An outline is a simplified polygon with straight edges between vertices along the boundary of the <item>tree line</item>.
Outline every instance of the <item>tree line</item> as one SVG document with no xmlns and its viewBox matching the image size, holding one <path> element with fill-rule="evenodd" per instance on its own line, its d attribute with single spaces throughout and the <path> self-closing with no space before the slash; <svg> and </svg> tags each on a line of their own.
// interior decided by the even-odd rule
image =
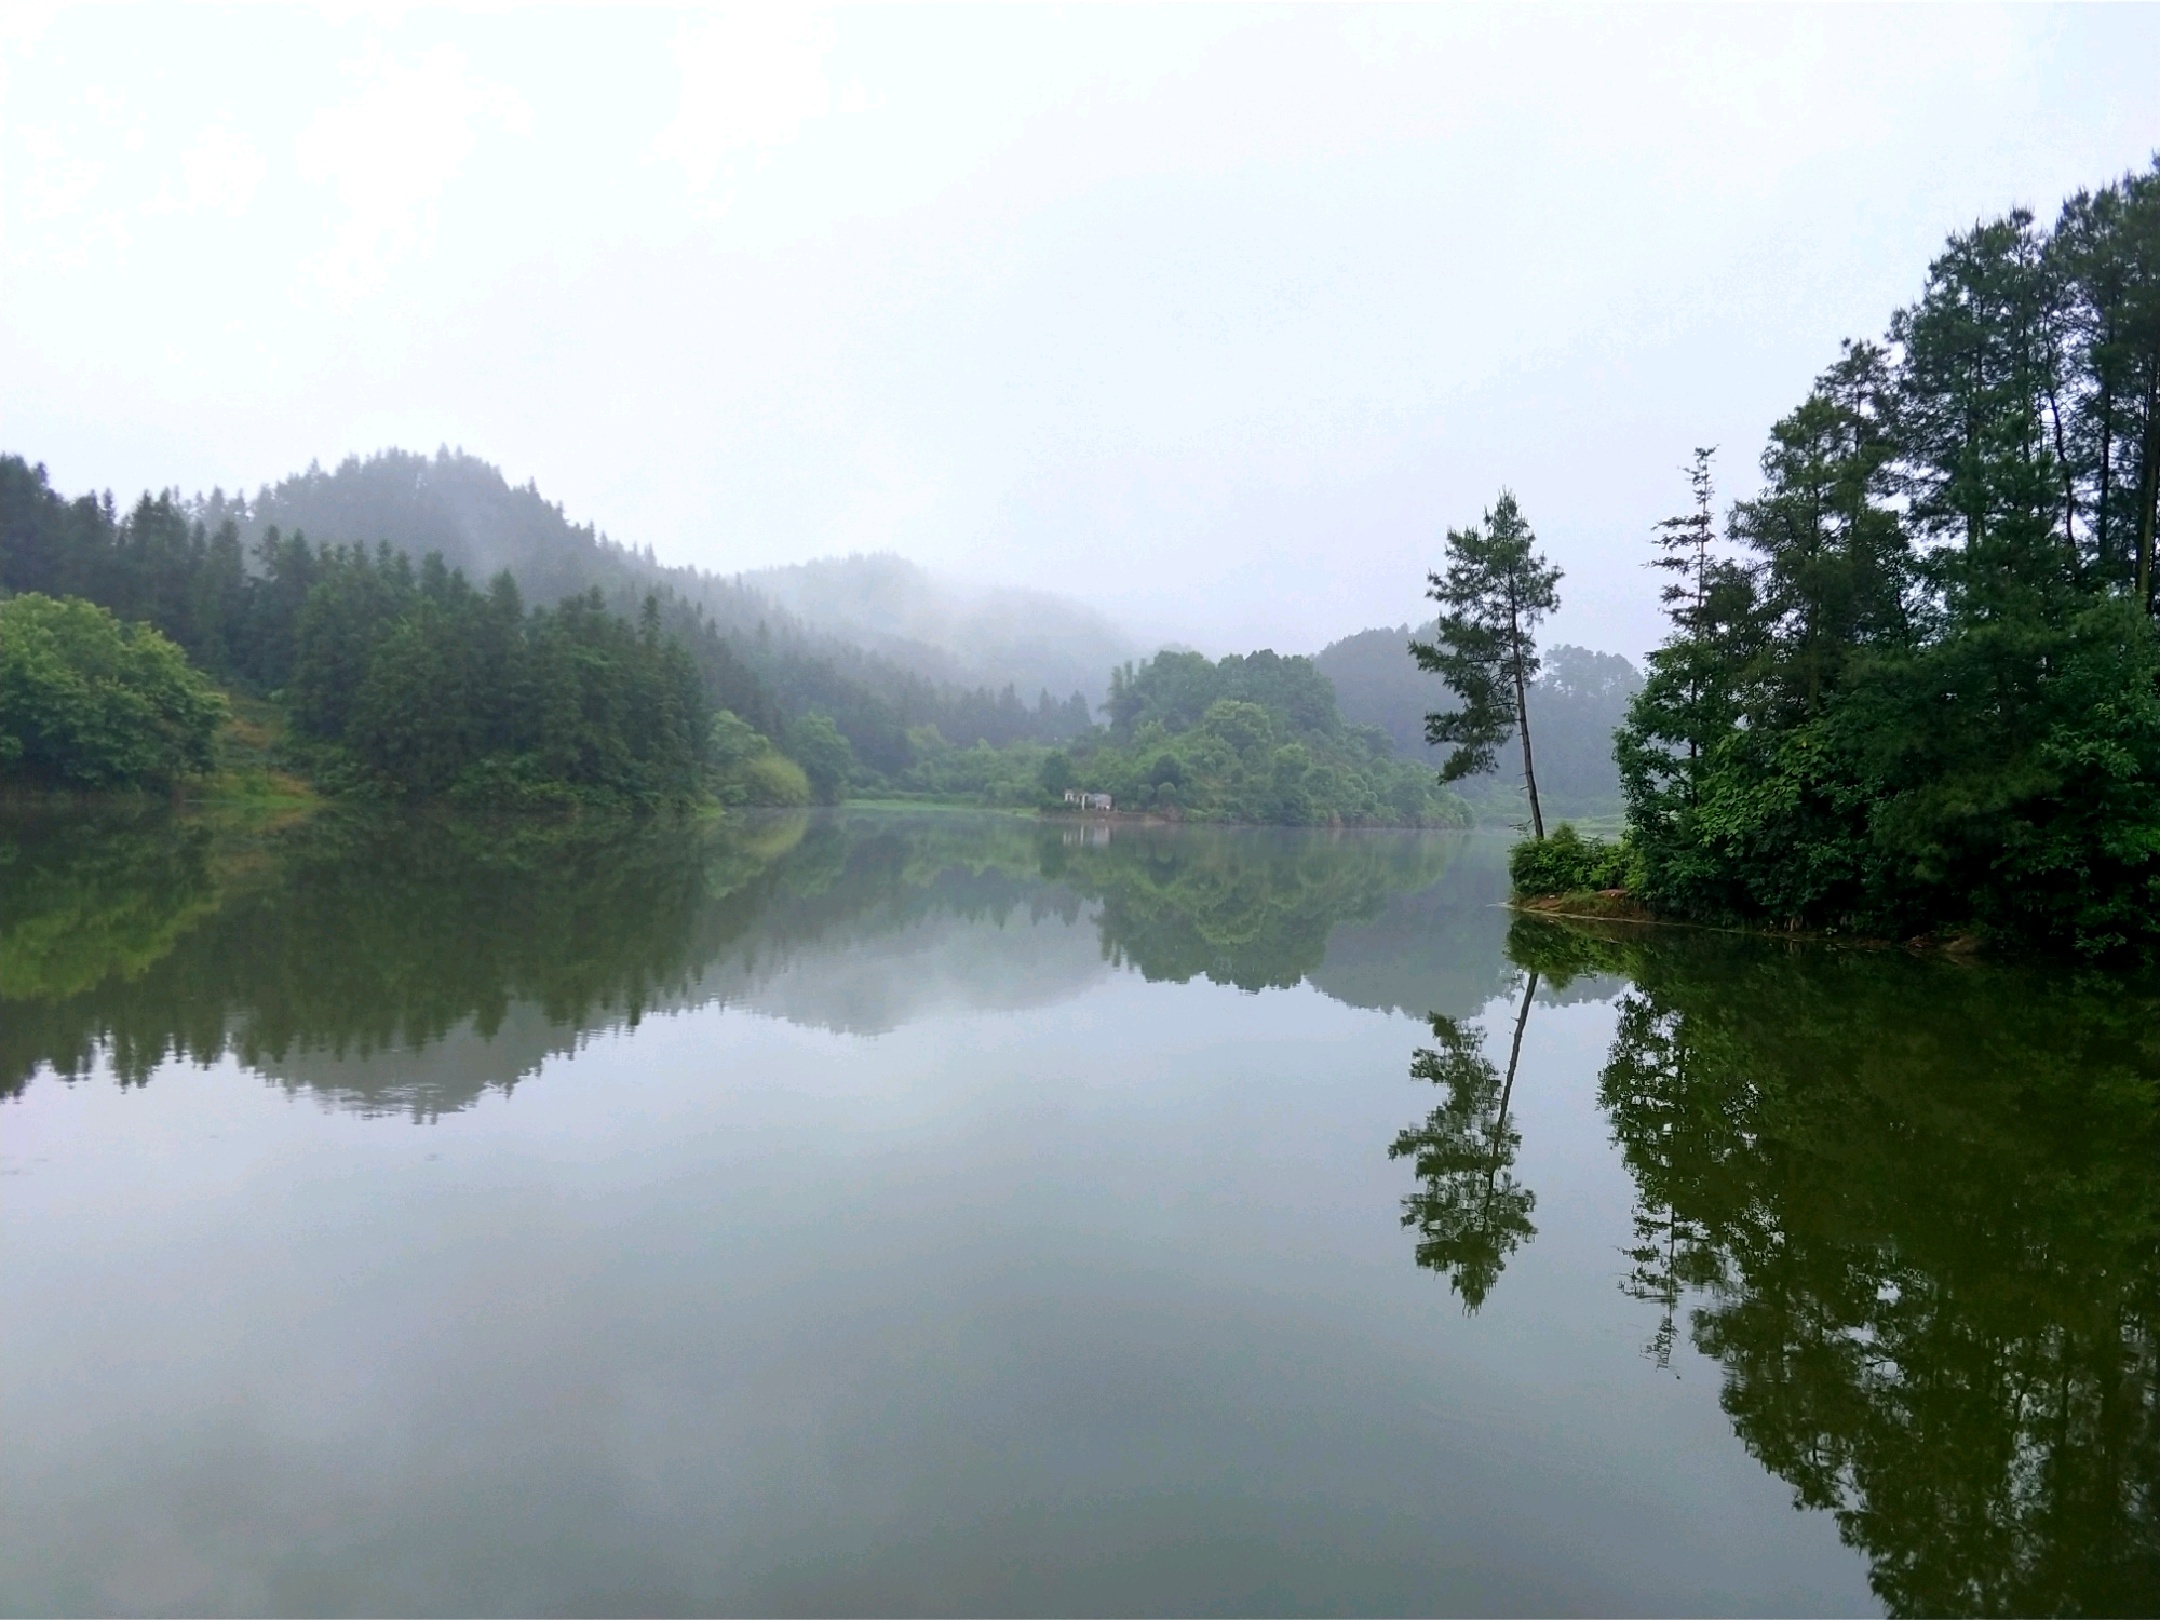
<svg viewBox="0 0 2160 1620">
<path fill-rule="evenodd" d="M 1470 819 L 1468 807 L 1426 769 L 1396 757 L 1389 737 L 1377 728 L 1349 726 L 1341 718 L 1332 684 L 1309 659 L 1261 651 L 1211 661 L 1199 653 L 1168 651 L 1113 671 L 1105 727 L 1046 759 L 1041 783 L 1053 797 L 1067 787 L 1111 794 L 1119 806 L 1203 819 L 1294 825 L 1464 826 Z"/>
<path fill-rule="evenodd" d="M 304 543 L 305 533 L 328 533 L 340 544 L 385 542 L 417 569 L 431 551 L 472 580 L 506 570 L 529 599 L 543 605 L 596 592 L 612 615 L 635 623 L 654 601 L 663 635 L 679 643 L 697 667 L 709 706 L 735 715 L 789 756 L 823 749 L 833 768 L 811 771 L 824 798 L 896 777 L 919 762 L 910 734 L 926 726 L 963 743 L 1063 742 L 1089 729 L 1086 700 L 942 685 L 866 650 L 813 634 L 748 590 L 691 570 L 669 569 L 567 519 L 532 487 L 514 488 L 484 461 L 447 450 L 432 458 L 389 452 L 283 482 L 252 502 L 220 491 L 189 501 L 168 490 L 118 511 L 109 496 L 66 500 L 53 491 L 43 470 L 15 456 L 0 457 L 0 591 L 81 597 L 161 632 L 219 684 L 254 695 L 282 690 L 292 662 L 292 627 L 326 546 Z M 284 526 L 265 517 L 306 517 L 308 529 Z M 825 732 L 836 731 L 844 746 L 834 755 Z"/>
<path fill-rule="evenodd" d="M 2071 197 L 2050 227 L 2022 208 L 1953 236 L 1882 341 L 1848 341 L 1799 406 L 1776 423 L 1761 457 L 1762 489 L 1718 519 L 1711 450 L 1695 453 L 1689 508 L 1655 531 L 1670 628 L 1615 743 L 1627 808 L 1626 884 L 1655 911 L 1706 920 L 1900 937 L 1967 928 L 2099 954 L 2160 940 L 2160 649 L 2154 557 L 2160 496 L 2160 162 L 2153 169 Z M 1429 722 L 1459 775 L 1519 734 L 1536 835 L 1544 837 L 1521 691 L 1536 669 L 1535 625 L 1558 583 L 1505 494 L 1484 527 L 1449 533 L 1446 569 L 1431 580 L 1443 617 L 1418 661 L 1448 680 L 1460 707 Z M 1614 870 L 1614 853 L 1584 846 L 1585 869 Z"/>
<path fill-rule="evenodd" d="M 295 737 L 324 781 L 486 802 L 601 799 L 650 804 L 700 792 L 713 678 L 681 640 L 663 633 L 658 600 L 648 599 L 635 626 L 610 609 L 597 590 L 530 611 L 506 572 L 481 591 L 435 556 L 418 565 L 389 547 L 319 546 L 270 529 L 247 559 L 231 521 L 210 532 L 169 497 L 147 497 L 123 520 L 108 500 L 61 500 L 41 469 L 0 457 L 0 587 L 20 595 L 8 604 L 11 626 L 40 624 L 41 636 L 9 635 L 10 675 L 34 648 L 79 650 L 73 665 L 47 657 L 7 691 L 8 733 L 72 742 L 17 758 L 17 773 L 68 788 L 124 785 L 97 748 L 107 731 L 80 713 L 83 689 L 125 689 L 127 682 L 93 680 L 108 641 L 172 647 L 221 684 L 283 700 Z M 209 762 L 200 726 L 182 756 L 135 779 L 154 782 Z"/>
</svg>

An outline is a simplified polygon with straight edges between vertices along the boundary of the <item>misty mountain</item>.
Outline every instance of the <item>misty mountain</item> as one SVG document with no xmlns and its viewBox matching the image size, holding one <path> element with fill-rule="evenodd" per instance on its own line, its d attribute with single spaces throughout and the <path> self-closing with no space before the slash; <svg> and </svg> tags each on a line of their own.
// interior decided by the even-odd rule
<svg viewBox="0 0 2160 1620">
<path fill-rule="evenodd" d="M 1617 808 L 1620 790 L 1611 742 L 1643 677 L 1625 657 L 1561 644 L 1545 650 L 1543 672 L 1528 692 L 1531 726 L 1541 794 L 1560 815 Z M 1406 650 L 1412 636 L 1431 632 L 1406 625 L 1363 631 L 1333 643 L 1314 656 L 1314 663 L 1333 683 L 1344 720 L 1385 730 L 1403 756 L 1439 762 L 1439 753 L 1424 741 L 1424 715 L 1454 706 L 1441 680 L 1419 669 Z M 1462 784 L 1475 802 L 1480 784 L 1496 787 L 1520 782 L 1519 754 L 1511 754 L 1504 745 L 1497 771 Z"/>
<path fill-rule="evenodd" d="M 1083 692 L 1092 705 L 1106 696 L 1109 671 L 1139 651 L 1129 636 L 1103 615 L 1066 597 L 1018 589 L 977 590 L 940 578 L 900 556 L 884 553 L 833 558 L 738 575 L 741 585 L 784 607 L 800 620 L 933 678 L 958 686 L 1015 687 L 1021 694 Z"/>
<path fill-rule="evenodd" d="M 664 590 L 702 606 L 721 626 L 752 625 L 772 607 L 734 582 L 690 568 L 664 568 L 648 548 L 641 553 L 612 540 L 592 524 L 572 524 L 560 503 L 548 501 L 533 482 L 513 487 L 495 465 L 445 446 L 431 457 L 397 449 L 346 458 L 331 472 L 316 465 L 260 490 L 252 501 L 218 491 L 195 503 L 196 515 L 212 530 L 230 518 L 250 551 L 270 526 L 320 543 L 385 543 L 418 559 L 433 551 L 478 583 L 507 568 L 527 598 L 544 606 L 597 585 L 608 596 Z"/>
<path fill-rule="evenodd" d="M 574 523 L 532 483 L 512 486 L 491 463 L 446 447 L 429 456 L 393 449 L 305 470 L 247 497 L 218 491 L 187 504 L 210 532 L 230 520 L 249 549 L 272 527 L 319 543 L 387 544 L 418 559 L 433 551 L 477 582 L 507 568 L 528 600 L 543 606 L 595 587 L 618 613 L 634 613 L 646 594 L 660 595 L 669 631 L 683 639 L 706 670 L 713 697 L 769 732 L 811 709 L 831 716 L 863 762 L 881 773 L 903 769 L 910 760 L 909 728 L 933 724 L 954 743 L 1064 740 L 1089 725 L 1089 694 L 1105 690 L 1108 669 L 1128 645 L 1107 622 L 1068 601 L 1024 592 L 969 593 L 943 585 L 896 557 L 862 558 L 769 571 L 759 582 L 660 564 L 650 549 L 627 548 L 590 523 Z M 818 610 L 818 620 L 789 606 L 781 591 Z M 753 671 L 763 690 L 746 690 L 739 673 Z"/>
</svg>

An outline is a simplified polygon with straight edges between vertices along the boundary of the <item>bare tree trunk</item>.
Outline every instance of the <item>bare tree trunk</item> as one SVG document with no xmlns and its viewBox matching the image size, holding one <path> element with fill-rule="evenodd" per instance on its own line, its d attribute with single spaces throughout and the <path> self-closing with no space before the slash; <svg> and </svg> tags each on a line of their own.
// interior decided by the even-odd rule
<svg viewBox="0 0 2160 1620">
<path fill-rule="evenodd" d="M 2061 470 L 2064 496 L 2065 541 L 2069 567 L 2073 582 L 2083 584 L 2083 570 L 2075 538 L 2076 499 L 2074 470 L 2067 451 L 2065 429 L 2055 387 L 2051 382 L 2046 391 L 2058 464 Z"/>
<path fill-rule="evenodd" d="M 1520 657 L 1517 657 L 1515 671 L 1515 682 L 1518 710 L 1518 727 L 1522 745 L 1524 773 L 1533 823 L 1534 836 L 1541 841 L 1545 834 L 1534 770 L 1530 733 L 1527 713 L 1526 686 L 1522 673 Z"/>
<path fill-rule="evenodd" d="M 2136 590 L 2138 603 L 2150 613 L 2154 610 L 2153 583 L 2156 521 L 2160 521 L 2160 365 L 2149 366 L 2145 405 L 2145 420 L 2141 455 L 2136 566 Z"/>
</svg>

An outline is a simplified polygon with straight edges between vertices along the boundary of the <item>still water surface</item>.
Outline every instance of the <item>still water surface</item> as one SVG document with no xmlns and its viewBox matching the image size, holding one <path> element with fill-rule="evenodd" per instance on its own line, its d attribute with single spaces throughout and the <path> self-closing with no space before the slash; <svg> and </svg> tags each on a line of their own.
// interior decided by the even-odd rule
<svg viewBox="0 0 2160 1620">
<path fill-rule="evenodd" d="M 2149 982 L 1663 934 L 1602 936 L 1510 918 L 1499 844 L 1479 837 L 1060 827 L 986 815 L 858 813 L 599 836 L 324 819 L 270 836 L 79 818 L 0 827 L 0 1606 L 10 1613 L 1603 1613 L 2152 1612 L 2160 1603 L 2160 999 Z"/>
</svg>

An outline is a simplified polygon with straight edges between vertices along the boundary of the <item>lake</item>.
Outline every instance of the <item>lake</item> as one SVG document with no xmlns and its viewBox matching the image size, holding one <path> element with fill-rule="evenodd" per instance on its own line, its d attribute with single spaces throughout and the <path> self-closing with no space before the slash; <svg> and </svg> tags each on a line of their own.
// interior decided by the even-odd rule
<svg viewBox="0 0 2160 1620">
<path fill-rule="evenodd" d="M 276 831 L 86 815 L 0 824 L 0 1607 L 9 1613 L 2153 1613 L 2160 1596 L 2160 991 L 2148 978 L 1520 919 L 1505 908 L 1505 844 L 1489 836 L 1168 828 L 862 809 L 707 826 L 584 831 L 326 815 Z"/>
</svg>

